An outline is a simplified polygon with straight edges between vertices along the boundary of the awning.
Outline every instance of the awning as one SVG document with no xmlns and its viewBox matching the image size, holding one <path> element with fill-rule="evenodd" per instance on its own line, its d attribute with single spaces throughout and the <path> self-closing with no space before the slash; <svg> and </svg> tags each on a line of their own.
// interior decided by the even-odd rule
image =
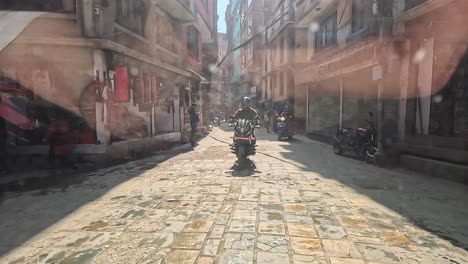
<svg viewBox="0 0 468 264">
<path fill-rule="evenodd" d="M 207 82 L 209 81 L 203 76 L 195 71 L 191 69 L 188 69 L 189 73 L 190 72 L 201 80 L 202 83 Z"/>
<path fill-rule="evenodd" d="M 32 120 L 31 120 L 22 114 L 16 111 L 4 104 L 0 103 L 0 118 L 2 118 L 6 120 L 16 126 L 22 129 L 31 129 L 32 125 Z"/>
<path fill-rule="evenodd" d="M 0 11 L 0 52 L 5 48 L 22 33 L 25 28 L 36 18 L 43 14 L 43 12 L 18 11 L 17 11 Z"/>
</svg>

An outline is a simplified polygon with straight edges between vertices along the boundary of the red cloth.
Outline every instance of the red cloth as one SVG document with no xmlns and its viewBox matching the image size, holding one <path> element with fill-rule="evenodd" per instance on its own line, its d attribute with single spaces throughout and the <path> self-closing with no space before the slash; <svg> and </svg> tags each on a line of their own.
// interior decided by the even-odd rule
<svg viewBox="0 0 468 264">
<path fill-rule="evenodd" d="M 71 131 L 70 125 L 67 120 L 60 119 L 56 119 L 58 120 L 54 120 L 50 126 L 50 132 L 52 136 L 50 137 L 51 142 L 54 146 L 58 146 L 72 144 L 74 143 L 73 137 Z"/>
<path fill-rule="evenodd" d="M 115 88 L 114 86 L 115 93 L 115 101 L 120 102 L 127 102 L 130 100 L 129 89 L 129 82 L 127 68 L 125 67 L 116 67 L 115 72 Z"/>
</svg>

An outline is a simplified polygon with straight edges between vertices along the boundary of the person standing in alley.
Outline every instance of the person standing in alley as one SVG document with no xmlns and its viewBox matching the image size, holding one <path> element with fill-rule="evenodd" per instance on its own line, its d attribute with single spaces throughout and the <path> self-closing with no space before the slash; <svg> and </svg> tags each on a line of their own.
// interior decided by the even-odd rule
<svg viewBox="0 0 468 264">
<path fill-rule="evenodd" d="M 264 119 L 264 126 L 266 127 L 267 131 L 267 133 L 271 133 L 270 130 L 271 126 L 272 112 L 273 111 L 269 110 L 265 112 Z"/>
<path fill-rule="evenodd" d="M 197 111 L 197 106 L 194 102 L 189 109 L 190 122 L 191 126 L 191 130 L 190 141 L 192 145 L 192 146 L 196 146 L 196 141 L 195 143 L 197 128 L 199 120 L 199 115 Z"/>
</svg>

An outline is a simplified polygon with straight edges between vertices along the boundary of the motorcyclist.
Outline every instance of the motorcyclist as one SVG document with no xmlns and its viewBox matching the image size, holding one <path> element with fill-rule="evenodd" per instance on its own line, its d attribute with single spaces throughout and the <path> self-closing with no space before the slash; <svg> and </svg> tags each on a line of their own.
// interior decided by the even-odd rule
<svg viewBox="0 0 468 264">
<path fill-rule="evenodd" d="M 252 121 L 254 126 L 258 126 L 258 114 L 256 110 L 251 107 L 251 99 L 248 97 L 243 97 L 242 100 L 242 107 L 236 111 L 232 118 L 236 120 L 243 119 L 250 120 Z M 254 147 L 256 144 L 256 140 L 255 131 L 253 131 L 253 137 L 255 138 L 253 142 Z"/>
<path fill-rule="evenodd" d="M 287 120 L 292 118 L 292 116 L 289 112 L 288 110 L 288 106 L 284 106 L 283 109 L 282 114 L 281 112 L 280 117 L 284 117 Z"/>
<path fill-rule="evenodd" d="M 284 106 L 282 111 L 278 118 L 283 117 L 285 120 L 286 126 L 288 130 L 290 130 L 294 131 L 294 127 L 292 123 L 293 115 L 289 110 L 288 106 Z"/>
<path fill-rule="evenodd" d="M 232 118 L 237 119 L 244 119 L 251 120 L 254 122 L 254 126 L 258 124 L 258 115 L 257 111 L 252 108 L 251 105 L 251 99 L 248 97 L 243 97 L 242 100 L 242 108 L 238 109 Z"/>
</svg>

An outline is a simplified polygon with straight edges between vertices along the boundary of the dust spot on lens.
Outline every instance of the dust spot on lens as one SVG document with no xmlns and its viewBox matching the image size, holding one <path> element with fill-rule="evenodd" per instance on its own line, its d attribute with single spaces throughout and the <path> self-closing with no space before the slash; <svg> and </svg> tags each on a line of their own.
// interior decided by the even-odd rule
<svg viewBox="0 0 468 264">
<path fill-rule="evenodd" d="M 217 72 L 217 68 L 216 64 L 210 64 L 208 67 L 210 72 L 212 73 L 216 73 Z"/>
<path fill-rule="evenodd" d="M 437 95 L 433 96 L 433 101 L 436 103 L 441 103 L 443 99 L 443 96 L 441 95 Z"/>
<path fill-rule="evenodd" d="M 426 50 L 424 49 L 419 49 L 415 54 L 413 58 L 413 63 L 417 64 L 421 63 L 424 59 L 426 55 Z"/>
<path fill-rule="evenodd" d="M 313 22 L 309 25 L 309 29 L 310 31 L 315 33 L 316 32 L 320 29 L 320 27 L 318 23 L 317 22 Z"/>
<path fill-rule="evenodd" d="M 130 70 L 131 75 L 133 76 L 137 76 L 139 73 L 139 72 L 138 68 L 134 67 L 133 66 Z"/>
</svg>

